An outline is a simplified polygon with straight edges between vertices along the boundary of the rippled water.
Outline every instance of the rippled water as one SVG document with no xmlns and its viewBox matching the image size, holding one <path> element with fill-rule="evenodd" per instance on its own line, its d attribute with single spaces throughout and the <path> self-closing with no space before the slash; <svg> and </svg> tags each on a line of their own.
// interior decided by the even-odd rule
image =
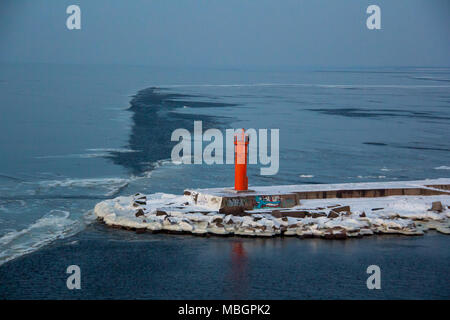
<svg viewBox="0 0 450 320">
<path fill-rule="evenodd" d="M 61 240 L 33 254 L 16 259 L 0 268 L 0 297 L 11 299 L 446 299 L 450 298 L 448 263 L 450 256 L 447 236 L 431 233 L 424 237 L 379 236 L 341 241 L 328 241 L 320 239 L 275 238 L 197 237 L 188 235 L 142 234 L 107 228 L 102 225 L 95 224 L 73 237 Z M 74 263 L 81 268 L 81 290 L 68 290 L 66 286 L 66 267 Z M 366 285 L 368 265 L 379 265 L 381 272 L 381 290 L 368 290 Z"/>
<path fill-rule="evenodd" d="M 193 120 L 202 120 L 205 128 L 280 128 L 280 172 L 274 176 L 261 176 L 257 165 L 249 168 L 249 184 L 258 185 L 425 179 L 450 176 L 450 68 L 404 68 L 333 70 L 232 70 L 169 70 L 143 67 L 27 65 L 1 65 L 0 88 L 0 264 L 20 255 L 33 251 L 54 240 L 76 234 L 92 221 L 91 209 L 99 200 L 138 191 L 180 193 L 186 187 L 229 186 L 233 184 L 233 166 L 203 165 L 177 166 L 167 161 L 171 151 L 170 133 L 180 127 L 193 131 Z"/>
</svg>

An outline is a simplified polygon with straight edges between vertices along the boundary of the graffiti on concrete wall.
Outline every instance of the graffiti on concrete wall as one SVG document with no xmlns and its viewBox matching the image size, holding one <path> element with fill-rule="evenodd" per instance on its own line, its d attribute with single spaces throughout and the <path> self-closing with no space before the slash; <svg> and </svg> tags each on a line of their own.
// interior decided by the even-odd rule
<svg viewBox="0 0 450 320">
<path fill-rule="evenodd" d="M 278 195 L 264 195 L 262 196 L 255 196 L 256 206 L 254 207 L 259 209 L 262 208 L 271 207 L 269 208 L 280 207 L 281 205 L 281 197 Z"/>
<path fill-rule="evenodd" d="M 227 198 L 226 201 L 226 206 L 229 207 L 245 207 L 247 204 L 247 200 L 244 198 L 234 197 L 232 198 Z"/>
</svg>

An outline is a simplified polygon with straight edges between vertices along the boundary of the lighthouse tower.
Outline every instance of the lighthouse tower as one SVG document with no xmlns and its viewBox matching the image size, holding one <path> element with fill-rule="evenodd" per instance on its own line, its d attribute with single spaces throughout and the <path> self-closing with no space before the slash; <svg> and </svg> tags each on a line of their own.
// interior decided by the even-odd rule
<svg viewBox="0 0 450 320">
<path fill-rule="evenodd" d="M 234 136 L 234 141 L 235 149 L 234 147 L 235 155 L 235 188 L 234 186 L 235 191 L 247 191 L 248 189 L 247 165 L 248 151 L 249 137 L 247 133 L 246 135 L 244 129 L 240 129 Z"/>
</svg>

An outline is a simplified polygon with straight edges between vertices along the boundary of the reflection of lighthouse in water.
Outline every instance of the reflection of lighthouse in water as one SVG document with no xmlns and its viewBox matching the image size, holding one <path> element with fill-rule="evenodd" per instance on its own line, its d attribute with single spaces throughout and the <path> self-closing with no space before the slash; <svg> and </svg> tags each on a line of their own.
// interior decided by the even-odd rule
<svg viewBox="0 0 450 320">
<path fill-rule="evenodd" d="M 243 241 L 237 241 L 232 243 L 231 260 L 231 283 L 232 289 L 231 296 L 234 298 L 243 298 L 247 297 L 248 283 L 248 269 L 247 271 L 248 263 L 248 258 L 242 242 Z"/>
</svg>

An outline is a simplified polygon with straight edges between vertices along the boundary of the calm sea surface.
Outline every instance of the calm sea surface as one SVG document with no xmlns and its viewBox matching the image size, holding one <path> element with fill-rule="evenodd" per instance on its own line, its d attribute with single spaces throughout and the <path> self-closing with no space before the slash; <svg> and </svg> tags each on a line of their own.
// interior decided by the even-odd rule
<svg viewBox="0 0 450 320">
<path fill-rule="evenodd" d="M 232 239 L 145 235 L 108 230 L 92 222 L 92 207 L 103 199 L 139 192 L 181 193 L 186 187 L 232 186 L 234 168 L 230 165 L 174 165 L 169 161 L 171 148 L 170 135 L 177 127 L 193 131 L 193 120 L 201 120 L 204 128 L 280 128 L 280 170 L 276 176 L 260 176 L 259 164 L 249 168 L 250 185 L 384 181 L 450 177 L 450 68 L 423 68 L 244 70 L 170 69 L 128 66 L 0 65 L 0 297 L 11 298 L 58 297 L 71 298 L 131 298 L 130 287 L 137 298 L 329 298 L 333 297 L 418 298 L 449 298 L 449 237 L 430 234 L 420 238 L 378 237 L 340 242 L 291 239 Z M 65 264 L 79 264 L 86 276 L 86 285 L 80 294 L 67 293 L 64 282 L 44 285 L 51 279 L 65 279 Z M 365 268 L 371 264 L 379 264 L 384 276 L 382 293 L 367 293 Z"/>
</svg>

